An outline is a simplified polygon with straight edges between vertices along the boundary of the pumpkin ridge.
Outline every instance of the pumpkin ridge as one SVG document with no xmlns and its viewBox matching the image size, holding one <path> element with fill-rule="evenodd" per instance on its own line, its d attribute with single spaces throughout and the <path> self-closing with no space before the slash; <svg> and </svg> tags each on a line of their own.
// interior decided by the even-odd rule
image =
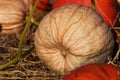
<svg viewBox="0 0 120 80">
<path fill-rule="evenodd" d="M 52 26 L 52 19 L 55 19 L 54 18 L 50 13 L 49 18 L 50 16 L 51 20 L 49 20 L 50 22 L 50 26 Z M 50 37 L 53 41 L 53 42 L 57 43 L 56 42 L 53 37 L 54 37 L 53 32 L 52 34 L 52 30 L 50 33 L 52 37 Z M 56 27 L 55 25 L 55 29 L 57 32 L 57 24 L 55 22 Z M 56 35 L 57 35 L 57 34 L 56 33 Z"/>
<path fill-rule="evenodd" d="M 61 45 L 62 40 L 60 34 L 62 33 L 59 33 L 58 29 L 59 31 L 58 27 L 59 28 L 57 24 L 56 18 L 54 16 L 50 15 L 51 18 L 55 21 L 56 33 L 56 38 L 55 36 L 56 40 L 57 41 L 54 40 L 53 36 L 52 38 L 54 41 L 55 42 L 57 42 L 55 43 L 59 45 L 60 43 Z M 50 31 L 51 33 L 49 34 L 52 34 L 52 36 L 54 35 L 53 34 L 52 31 Z M 52 20 L 51 19 L 51 21 L 52 21 Z"/>
<path fill-rule="evenodd" d="M 61 38 L 62 41 L 61 42 L 63 44 L 63 38 L 64 38 L 64 36 L 67 32 L 70 26 L 72 25 L 75 24 L 75 23 L 71 24 L 69 26 L 65 28 L 63 34 Z M 81 6 L 78 7 L 71 15 L 68 22 L 66 23 L 65 26 L 69 25 L 67 23 L 69 23 L 73 17 L 76 11 L 77 12 Z M 76 21 L 76 23 L 80 21 L 81 18 L 78 21 Z M 82 16 L 81 17 L 82 17 Z"/>
<path fill-rule="evenodd" d="M 1 24 L 3 28 L 1 29 L 4 30 L 10 30 L 23 26 L 21 25 L 25 25 L 21 23 L 17 23 L 17 25 L 15 24 L 9 25 L 9 28 L 8 25 L 5 25 Z M 18 27 L 18 25 L 19 25 L 19 26 Z M 6 26 L 7 26 L 7 27 L 6 28 Z"/>
<path fill-rule="evenodd" d="M 11 27 L 9 27 L 7 25 L 16 25 L 16 24 L 22 24 L 25 23 L 24 21 L 14 22 L 13 23 L 11 22 L 11 23 L 0 23 L 1 25 L 6 25 L 6 26 L 4 26 L 4 30 L 6 28 L 7 29 L 11 28 Z M 7 27 L 6 26 L 7 26 Z M 14 28 L 14 27 L 13 28 Z"/>
<path fill-rule="evenodd" d="M 85 35 L 89 36 L 87 38 L 83 38 L 86 36 L 83 37 L 82 41 L 84 41 L 88 38 L 89 38 L 90 34 L 91 36 L 92 31 L 89 32 Z M 77 43 L 81 41 L 81 40 L 77 40 L 77 41 L 70 45 L 74 45 L 79 44 Z M 78 48 L 76 49 L 72 48 L 72 50 L 78 50 Z M 96 26 L 92 28 L 94 29 L 93 30 L 97 28 Z"/>
<path fill-rule="evenodd" d="M 44 42 L 44 38 L 39 35 L 39 38 L 36 39 L 39 40 L 39 41 L 35 41 L 35 42 L 38 42 L 36 44 L 38 44 L 45 47 L 45 48 L 49 48 L 52 47 L 50 44 L 47 44 Z M 43 41 L 42 44 L 39 44 L 40 42 L 39 41 Z M 38 34 L 39 34 L 39 31 Z M 36 34 L 37 34 L 37 33 Z M 36 38 L 36 37 L 35 38 Z M 43 43 L 44 43 L 44 44 Z M 51 44 L 52 44 L 52 43 Z"/>
<path fill-rule="evenodd" d="M 68 26 L 68 27 L 65 31 L 63 36 L 62 37 L 62 45 L 63 43 L 63 39 L 65 38 L 65 34 L 68 32 L 69 32 L 70 27 L 75 27 L 71 25 L 73 25 L 79 22 L 81 18 L 79 20 L 75 22 Z M 69 36 L 70 38 L 68 38 L 68 42 L 69 41 L 71 40 L 69 39 L 74 35 L 75 31 L 72 33 L 73 34 Z M 82 16 L 81 15 L 81 17 L 82 17 Z"/>
<path fill-rule="evenodd" d="M 104 77 L 106 79 L 104 80 L 108 80 L 110 76 L 108 72 L 107 74 L 105 67 L 104 69 L 102 66 L 103 65 L 96 65 L 96 68 L 98 66 L 99 68 L 99 72 L 101 73 L 101 77 Z"/>
</svg>

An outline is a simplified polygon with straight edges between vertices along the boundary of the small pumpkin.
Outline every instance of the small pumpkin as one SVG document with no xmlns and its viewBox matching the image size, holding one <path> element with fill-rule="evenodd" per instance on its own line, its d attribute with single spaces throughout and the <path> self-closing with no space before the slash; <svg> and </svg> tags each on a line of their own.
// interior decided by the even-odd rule
<svg viewBox="0 0 120 80">
<path fill-rule="evenodd" d="M 88 7 L 77 5 L 79 4 L 72 4 L 68 5 L 65 5 L 61 7 L 57 8 L 53 10 L 44 17 L 40 23 L 38 29 L 36 30 L 34 39 L 36 51 L 39 57 L 49 66 L 54 70 L 63 74 L 73 70 L 74 69 L 82 65 L 89 63 L 94 63 L 94 62 L 98 63 L 102 62 L 106 62 L 109 55 L 110 56 L 112 54 L 114 47 L 114 39 L 111 32 L 110 28 L 107 25 L 103 20 L 99 14 L 92 9 Z"/>
<path fill-rule="evenodd" d="M 63 80 L 120 80 L 120 67 L 115 66 L 110 64 L 100 63 L 102 64 L 97 64 L 93 63 L 95 64 L 88 64 L 80 67 L 72 71 L 68 74 L 64 76 Z"/>
<path fill-rule="evenodd" d="M 21 30 L 23 25 L 24 25 L 25 21 L 24 23 L 25 20 L 25 17 L 29 8 L 27 2 L 32 1 L 30 0 L 26 1 L 28 0 L 0 0 L 0 34 L 10 34 L 15 33 Z"/>
<path fill-rule="evenodd" d="M 96 11 L 101 15 L 107 24 L 111 27 L 113 27 L 114 26 L 116 22 L 117 12 L 116 6 L 117 4 L 117 0 L 94 0 L 95 2 Z M 92 5 L 91 0 L 56 0 L 55 3 L 54 3 L 52 8 L 54 9 L 63 5 L 68 4 L 78 4 L 90 7 L 92 7 Z"/>
</svg>

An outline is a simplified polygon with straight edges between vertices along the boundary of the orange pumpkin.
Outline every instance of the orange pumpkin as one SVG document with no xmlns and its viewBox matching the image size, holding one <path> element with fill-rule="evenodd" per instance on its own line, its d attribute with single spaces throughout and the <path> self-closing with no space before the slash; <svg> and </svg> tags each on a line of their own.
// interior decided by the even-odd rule
<svg viewBox="0 0 120 80">
<path fill-rule="evenodd" d="M 37 7 L 43 10 L 49 10 L 49 0 L 39 0 L 38 5 L 37 3 Z M 35 1 L 37 0 L 32 0 L 33 3 L 37 2 Z"/>
<path fill-rule="evenodd" d="M 110 29 L 103 20 L 99 14 L 92 9 L 84 6 L 81 6 L 76 4 L 72 4 L 70 5 L 65 5 L 61 7 L 55 9 L 49 13 L 44 17 L 40 23 L 38 28 L 35 33 L 35 37 L 34 39 L 35 43 L 36 51 L 39 57 L 55 71 L 63 73 L 63 74 L 72 70 L 84 64 L 97 62 L 96 63 L 102 62 L 106 62 L 108 57 L 109 56 L 110 56 L 113 50 L 114 46 L 114 39 L 110 30 Z"/>
<path fill-rule="evenodd" d="M 109 64 L 105 64 L 101 63 L 103 64 L 88 64 L 78 68 L 74 70 L 68 74 L 64 76 L 63 80 L 120 80 L 120 67 L 117 67 L 113 65 Z"/>
</svg>

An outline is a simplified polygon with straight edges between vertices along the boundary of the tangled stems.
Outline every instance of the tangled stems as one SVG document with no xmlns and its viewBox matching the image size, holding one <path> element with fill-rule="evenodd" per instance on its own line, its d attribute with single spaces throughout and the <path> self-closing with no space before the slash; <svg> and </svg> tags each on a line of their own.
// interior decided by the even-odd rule
<svg viewBox="0 0 120 80">
<path fill-rule="evenodd" d="M 0 66 L 0 70 L 2 70 L 15 63 L 16 63 L 22 59 L 22 56 L 24 56 L 28 53 L 34 49 L 34 47 L 31 48 L 22 55 L 22 48 L 25 37 L 26 34 L 31 24 L 31 19 L 32 19 L 35 8 L 39 0 L 36 0 L 35 4 L 34 5 L 30 11 L 30 14 L 27 20 L 24 30 L 23 30 L 21 38 L 19 44 L 18 49 L 18 53 L 17 57 L 12 60 L 9 62 Z"/>
</svg>

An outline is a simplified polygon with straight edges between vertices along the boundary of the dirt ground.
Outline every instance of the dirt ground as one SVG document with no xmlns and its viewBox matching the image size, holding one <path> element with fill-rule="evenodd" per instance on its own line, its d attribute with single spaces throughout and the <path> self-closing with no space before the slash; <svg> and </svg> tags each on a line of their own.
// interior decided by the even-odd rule
<svg viewBox="0 0 120 80">
<path fill-rule="evenodd" d="M 7 79 L 12 80 L 62 80 L 62 76 L 56 73 L 52 70 L 41 60 L 40 60 L 36 54 L 35 49 L 33 49 L 25 56 L 24 57 L 21 61 L 20 61 L 17 63 L 12 65 L 5 69 L 1 71 L 0 72 L 0 80 L 9 80 Z M 12 34 L 14 35 L 0 35 L 0 65 L 2 65 L 10 61 L 16 57 L 18 52 L 18 48 L 19 40 L 16 35 L 17 34 Z M 35 29 L 36 31 L 36 27 L 35 25 L 31 25 L 33 26 L 29 29 L 31 29 L 31 33 L 28 36 L 23 45 L 23 53 L 30 49 L 33 45 L 34 46 L 33 40 L 34 34 Z M 34 18 L 35 17 L 37 16 L 36 20 L 39 21 L 43 18 L 43 16 L 47 14 L 49 12 L 45 12 L 40 10 L 35 9 L 37 10 L 36 14 L 34 14 Z M 118 53 L 118 59 L 113 60 L 115 61 L 108 62 L 111 63 L 117 66 L 120 66 L 120 56 Z M 115 54 L 115 56 L 117 52 L 116 50 Z"/>
</svg>

